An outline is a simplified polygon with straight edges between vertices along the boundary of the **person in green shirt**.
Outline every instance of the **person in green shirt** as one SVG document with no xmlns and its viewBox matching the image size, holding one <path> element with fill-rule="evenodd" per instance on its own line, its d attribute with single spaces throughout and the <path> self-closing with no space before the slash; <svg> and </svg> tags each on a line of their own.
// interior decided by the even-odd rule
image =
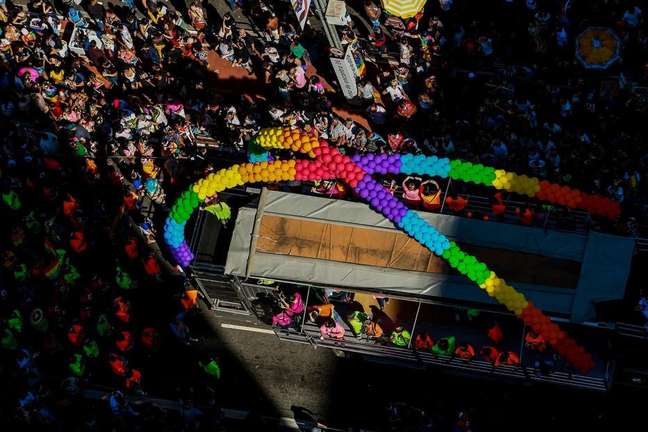
<svg viewBox="0 0 648 432">
<path fill-rule="evenodd" d="M 11 315 L 7 322 L 8 328 L 16 332 L 17 333 L 21 333 L 23 328 L 23 321 L 22 314 L 16 309 L 17 310 L 13 310 Z"/>
<path fill-rule="evenodd" d="M 432 348 L 432 353 L 439 355 L 443 355 L 450 356 L 454 354 L 456 343 L 456 339 L 453 335 L 449 337 L 441 338 L 437 342 Z"/>
<path fill-rule="evenodd" d="M 98 318 L 98 320 L 96 326 L 97 333 L 98 333 L 100 337 L 102 337 L 109 336 L 112 332 L 112 327 L 105 314 L 101 314 Z"/>
<path fill-rule="evenodd" d="M 10 350 L 16 350 L 18 345 L 15 337 L 12 331 L 8 329 L 4 329 L 2 336 L 0 339 L 0 346 L 5 349 Z"/>
<path fill-rule="evenodd" d="M 209 359 L 209 361 L 204 363 L 201 361 L 199 361 L 199 365 L 207 374 L 216 378 L 216 379 L 220 379 L 221 374 L 221 370 L 219 365 L 216 361 L 215 359 Z"/>
<path fill-rule="evenodd" d="M 96 359 L 99 355 L 99 348 L 97 343 L 93 340 L 89 340 L 89 341 L 85 343 L 83 347 L 83 351 L 86 356 L 87 357 L 91 359 Z"/>
<path fill-rule="evenodd" d="M 69 365 L 69 369 L 71 373 L 75 376 L 80 377 L 85 373 L 85 362 L 81 354 L 75 354 L 72 356 L 72 360 Z"/>
<path fill-rule="evenodd" d="M 390 340 L 393 345 L 401 347 L 407 347 L 411 339 L 411 335 L 409 331 L 407 331 L 404 327 L 400 326 L 395 328 L 390 337 Z"/>
</svg>

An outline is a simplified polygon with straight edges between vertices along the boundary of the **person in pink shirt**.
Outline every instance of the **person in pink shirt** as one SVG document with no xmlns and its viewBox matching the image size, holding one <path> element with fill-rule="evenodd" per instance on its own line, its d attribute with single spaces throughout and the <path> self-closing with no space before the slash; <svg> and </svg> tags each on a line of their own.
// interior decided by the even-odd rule
<svg viewBox="0 0 648 432">
<path fill-rule="evenodd" d="M 337 340 L 343 340 L 344 338 L 345 331 L 341 324 L 333 318 L 330 318 L 320 327 L 321 339 L 327 338 Z"/>
<path fill-rule="evenodd" d="M 409 206 L 413 208 L 418 208 L 422 200 L 419 187 L 421 179 L 417 177 L 408 176 L 402 183 L 403 191 L 403 195 L 404 199 Z"/>
<path fill-rule="evenodd" d="M 291 71 L 290 75 L 292 79 L 293 79 L 295 83 L 295 87 L 300 89 L 304 88 L 307 84 L 308 83 L 306 77 L 306 75 L 304 69 L 300 66 L 295 66 Z"/>
</svg>

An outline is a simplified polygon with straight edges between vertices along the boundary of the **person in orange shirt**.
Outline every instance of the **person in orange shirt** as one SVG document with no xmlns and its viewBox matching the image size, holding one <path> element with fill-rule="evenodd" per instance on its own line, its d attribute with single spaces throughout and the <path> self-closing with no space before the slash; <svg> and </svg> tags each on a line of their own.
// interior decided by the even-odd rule
<svg viewBox="0 0 648 432">
<path fill-rule="evenodd" d="M 314 322 L 318 319 L 327 319 L 333 317 L 334 305 L 330 303 L 326 303 L 324 304 L 311 306 L 308 310 L 309 316 L 310 321 Z"/>
<path fill-rule="evenodd" d="M 441 206 L 441 192 L 439 184 L 433 180 L 427 180 L 424 182 L 422 182 L 419 188 L 420 193 L 424 209 L 431 211 L 439 211 Z"/>
</svg>

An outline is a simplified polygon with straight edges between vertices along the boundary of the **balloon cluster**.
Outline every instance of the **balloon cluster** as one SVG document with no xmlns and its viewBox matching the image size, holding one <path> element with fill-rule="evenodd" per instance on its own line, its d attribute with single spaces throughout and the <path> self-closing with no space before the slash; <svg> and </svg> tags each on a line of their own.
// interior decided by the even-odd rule
<svg viewBox="0 0 648 432">
<path fill-rule="evenodd" d="M 502 279 L 497 276 L 494 272 L 490 272 L 490 275 L 486 281 L 479 286 L 486 291 L 488 295 L 495 298 L 498 302 L 502 304 L 509 310 L 519 316 L 528 304 L 528 302 L 524 296 L 509 285 Z"/>
<path fill-rule="evenodd" d="M 242 178 L 239 172 L 239 165 L 235 164 L 228 168 L 219 170 L 215 173 L 211 173 L 205 178 L 200 180 L 193 185 L 191 190 L 197 194 L 197 196 L 201 202 L 205 200 L 205 198 L 210 197 L 226 189 L 242 185 L 246 182 Z"/>
<path fill-rule="evenodd" d="M 192 190 L 187 190 L 182 193 L 171 209 L 170 216 L 173 220 L 179 224 L 187 223 L 186 222 L 193 212 L 198 206 L 201 200 L 199 198 L 198 194 Z"/>
<path fill-rule="evenodd" d="M 308 134 L 296 128 L 278 127 L 261 129 L 255 140 L 261 147 L 268 148 L 292 150 L 292 151 L 306 153 L 311 157 L 315 157 L 314 149 L 320 146 L 319 142 L 316 136 Z"/>
<path fill-rule="evenodd" d="M 174 258 L 179 265 L 183 267 L 187 267 L 192 261 L 194 257 L 187 244 L 186 241 L 183 240 L 181 244 L 176 248 L 171 248 L 171 252 Z"/>
<path fill-rule="evenodd" d="M 439 158 L 436 156 L 432 156 L 428 157 L 421 155 L 404 154 L 400 156 L 401 166 L 401 172 L 404 174 L 416 174 L 432 176 L 445 178 L 449 175 L 451 168 L 450 160 L 446 158 Z"/>
<path fill-rule="evenodd" d="M 407 212 L 398 225 L 405 231 L 413 237 L 420 243 L 427 247 L 431 251 L 438 256 L 442 256 L 445 250 L 447 250 L 450 246 L 450 242 L 447 238 L 419 216 L 416 212 L 408 210 Z"/>
<path fill-rule="evenodd" d="M 303 160 L 297 160 L 295 167 L 296 173 L 295 180 L 321 180 L 334 179 L 336 176 L 327 169 L 324 163 L 318 160 L 313 161 Z"/>
<path fill-rule="evenodd" d="M 450 163 L 450 170 L 448 176 L 454 180 L 458 180 L 478 184 L 482 184 L 487 186 L 491 186 L 496 177 L 494 168 L 485 166 L 481 164 L 474 164 L 470 162 L 459 160 L 452 160 Z"/>
<path fill-rule="evenodd" d="M 173 248 L 177 248 L 184 240 L 184 229 L 187 221 L 179 223 L 173 218 L 168 218 L 165 223 L 163 234 L 166 243 Z"/>
<path fill-rule="evenodd" d="M 449 246 L 443 253 L 443 258 L 447 260 L 450 266 L 455 269 L 475 283 L 479 285 L 483 284 L 490 276 L 491 272 L 484 263 L 479 262 L 475 257 L 462 251 L 456 244 L 455 242 L 450 242 Z"/>
<path fill-rule="evenodd" d="M 365 200 L 376 210 L 382 213 L 392 221 L 398 223 L 405 217 L 409 210 L 402 202 L 397 199 L 385 188 L 373 179 L 370 175 L 366 174 L 364 178 L 359 181 L 355 189 L 359 196 Z"/>
<path fill-rule="evenodd" d="M 382 154 L 368 154 L 366 155 L 356 155 L 352 157 L 352 161 L 370 174 L 376 173 L 385 174 L 397 174 L 402 172 L 401 156 L 396 154 L 392 155 Z"/>
<path fill-rule="evenodd" d="M 273 162 L 261 162 L 254 164 L 250 163 L 239 166 L 237 166 L 237 173 L 241 180 L 241 184 L 260 182 L 268 182 L 287 181 L 294 180 L 296 175 L 296 160 L 284 161 L 278 160 Z"/>
<path fill-rule="evenodd" d="M 530 302 L 523 310 L 520 317 L 533 331 L 540 335 L 565 359 L 583 373 L 585 373 L 594 367 L 594 362 L 592 356 L 581 346 L 579 346 L 575 340 L 571 338 Z"/>
<path fill-rule="evenodd" d="M 599 195 L 592 195 L 586 194 L 578 190 L 544 181 L 539 181 L 539 190 L 535 196 L 539 199 L 573 208 L 580 208 L 586 210 L 591 213 L 614 219 L 619 216 L 621 210 L 618 202 Z"/>
<path fill-rule="evenodd" d="M 444 177 L 491 186 L 569 206 L 582 208 L 612 218 L 620 212 L 618 203 L 603 197 L 589 195 L 533 178 L 464 161 L 416 155 L 380 155 L 370 154 L 351 158 L 328 146 L 327 141 L 318 141 L 317 137 L 293 128 L 273 128 L 261 130 L 255 142 L 265 148 L 287 149 L 308 154 L 313 160 L 267 161 L 230 166 L 194 183 L 190 189 L 182 193 L 172 208 L 164 228 L 164 237 L 177 263 L 186 268 L 194 258 L 184 238 L 184 229 L 187 221 L 200 202 L 228 188 L 252 182 L 271 182 L 291 180 L 343 179 L 362 198 L 435 254 L 444 258 L 456 269 L 521 318 L 554 346 L 559 353 L 584 372 L 593 366 L 592 357 L 580 347 L 520 294 L 474 257 L 466 253 L 399 200 L 370 176 L 374 173 L 387 174 L 417 174 Z"/>
<path fill-rule="evenodd" d="M 496 177 L 491 184 L 497 189 L 501 189 L 532 197 L 540 190 L 539 181 L 537 178 L 524 175 L 519 175 L 515 173 L 502 170 L 495 170 Z"/>
<path fill-rule="evenodd" d="M 341 178 L 349 185 L 354 188 L 357 186 L 358 182 L 362 180 L 366 174 L 366 173 L 361 167 L 354 163 L 350 157 L 341 154 L 337 149 L 329 147 L 325 142 L 322 142 L 320 146 L 314 150 L 315 155 L 322 163 L 324 168 L 331 173 L 337 178 Z"/>
</svg>

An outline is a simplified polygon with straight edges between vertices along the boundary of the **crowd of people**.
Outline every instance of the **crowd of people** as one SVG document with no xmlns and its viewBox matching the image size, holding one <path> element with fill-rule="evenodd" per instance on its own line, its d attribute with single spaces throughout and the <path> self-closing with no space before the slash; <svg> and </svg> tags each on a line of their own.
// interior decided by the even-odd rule
<svg viewBox="0 0 648 432">
<path fill-rule="evenodd" d="M 358 98 L 346 102 L 336 88 L 321 34 L 309 28 L 301 32 L 288 2 L 250 1 L 229 2 L 247 15 L 254 31 L 242 30 L 230 13 L 217 18 L 208 2 L 194 1 L 185 8 L 156 0 L 110 2 L 67 0 L 61 2 L 1 0 L 0 7 L 0 117 L 3 125 L 1 179 L 3 227 L 0 326 L 3 352 L 0 369 L 3 385 L 2 410 L 19 413 L 13 420 L 27 424 L 54 424 L 85 383 L 102 383 L 131 395 L 147 391 L 147 370 L 159 355 L 159 344 L 187 346 L 194 342 L 185 320 L 195 305 L 195 296 L 186 294 L 182 270 L 167 262 L 155 243 L 160 224 L 141 212 L 145 198 L 164 214 L 168 199 L 213 165 L 246 158 L 249 141 L 261 127 L 281 124 L 313 129 L 347 153 L 408 151 L 449 156 L 541 176 L 591 192 L 612 196 L 622 202 L 629 233 L 646 220 L 648 154 L 642 144 L 646 103 L 637 89 L 646 83 L 648 42 L 642 8 L 624 1 L 501 0 L 493 7 L 465 1 L 430 0 L 423 13 L 407 21 L 385 14 L 378 1 L 349 1 L 368 22 L 352 21 L 340 30 L 342 44 L 359 52 L 367 64 L 358 77 Z M 587 72 L 574 58 L 574 38 L 587 24 L 613 27 L 622 42 L 621 60 L 606 73 Z M 404 194 L 430 211 L 438 211 L 440 186 L 402 181 Z M 223 59 L 250 81 L 250 89 L 219 85 L 212 59 Z M 169 304 L 164 314 L 154 315 L 143 304 L 146 288 L 164 286 Z M 221 372 L 215 359 L 207 357 L 192 366 L 215 380 Z M 341 105 L 360 114 L 354 119 L 332 114 Z M 337 334 L 330 322 L 322 325 L 322 335 Z M 296 303 L 288 318 L 303 312 Z"/>
</svg>

